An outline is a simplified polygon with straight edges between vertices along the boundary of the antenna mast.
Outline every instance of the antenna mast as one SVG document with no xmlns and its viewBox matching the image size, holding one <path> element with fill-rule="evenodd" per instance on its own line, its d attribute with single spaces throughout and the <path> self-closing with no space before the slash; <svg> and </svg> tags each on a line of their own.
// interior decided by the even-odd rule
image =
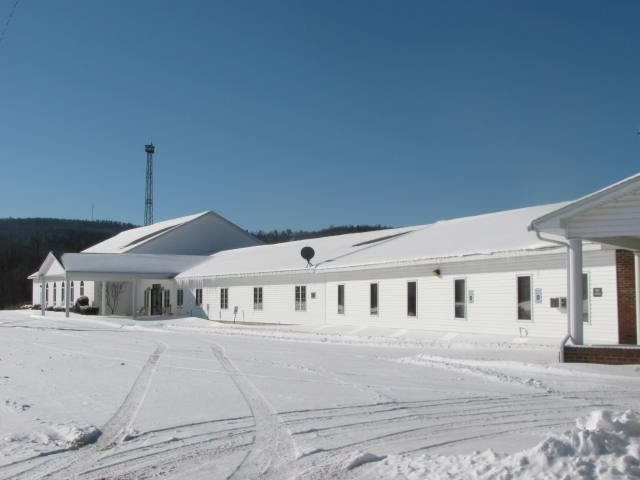
<svg viewBox="0 0 640 480">
<path fill-rule="evenodd" d="M 146 190 L 145 203 L 144 226 L 149 225 L 153 223 L 153 155 L 155 151 L 155 146 L 151 143 L 145 146 L 145 152 L 147 153 L 146 176 Z"/>
</svg>

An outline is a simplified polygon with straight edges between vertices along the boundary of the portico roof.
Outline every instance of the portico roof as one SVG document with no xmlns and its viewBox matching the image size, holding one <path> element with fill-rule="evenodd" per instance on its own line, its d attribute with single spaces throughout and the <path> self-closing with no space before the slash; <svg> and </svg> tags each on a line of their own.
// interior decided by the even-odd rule
<svg viewBox="0 0 640 480">
<path fill-rule="evenodd" d="M 182 271 L 192 267 L 210 257 L 205 256 L 183 255 L 148 254 L 90 253 L 65 253 L 62 257 L 62 264 L 69 278 L 80 277 L 84 279 L 97 280 L 119 278 L 130 278 L 163 279 L 172 278 Z"/>
<path fill-rule="evenodd" d="M 607 187 L 581 198 L 533 220 L 529 226 L 530 230 L 561 236 L 570 239 L 582 239 L 612 245 L 616 247 L 633 250 L 640 250 L 640 174 L 636 174 Z"/>
</svg>

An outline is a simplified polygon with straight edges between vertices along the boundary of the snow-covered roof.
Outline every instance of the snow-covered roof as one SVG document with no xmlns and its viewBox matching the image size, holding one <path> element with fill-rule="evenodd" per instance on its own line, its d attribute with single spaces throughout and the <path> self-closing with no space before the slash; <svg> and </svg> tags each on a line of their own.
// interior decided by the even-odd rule
<svg viewBox="0 0 640 480">
<path fill-rule="evenodd" d="M 210 213 L 209 210 L 192 215 L 166 220 L 149 225 L 126 230 L 106 240 L 84 250 L 83 253 L 124 253 L 129 251 L 140 245 L 194 220 Z"/>
<path fill-rule="evenodd" d="M 31 280 L 35 280 L 40 279 L 44 277 L 49 277 L 53 278 L 57 277 L 61 278 L 64 277 L 64 269 L 60 261 L 53 252 L 49 252 L 38 271 L 26 277 Z"/>
<path fill-rule="evenodd" d="M 153 254 L 131 254 L 123 255 L 115 253 L 98 254 L 88 253 L 65 253 L 62 257 L 62 263 L 67 273 L 71 276 L 80 276 L 84 278 L 121 277 L 136 278 L 173 278 L 180 272 L 190 268 L 210 257 L 204 256 Z"/>
<path fill-rule="evenodd" d="M 451 261 L 472 256 L 485 256 L 501 254 L 513 254 L 552 248 L 558 248 L 556 244 L 540 240 L 535 233 L 527 231 L 527 227 L 533 218 L 561 207 L 567 203 L 555 204 L 523 208 L 455 219 L 439 221 L 415 230 L 412 234 L 400 237 L 389 243 L 378 245 L 372 249 L 355 252 L 351 255 L 335 260 L 328 268 L 367 266 L 378 266 L 384 264 L 401 264 L 417 262 L 431 263 L 442 261 Z"/>
<path fill-rule="evenodd" d="M 311 261 L 316 271 L 327 271 L 346 268 L 352 269 L 389 266 L 414 263 L 436 263 L 442 261 L 452 261 L 471 256 L 506 254 L 553 248 L 558 245 L 540 240 L 534 232 L 527 231 L 527 227 L 533 219 L 564 206 L 565 202 L 436 222 L 432 224 L 343 235 L 223 251 L 213 255 L 207 260 L 178 275 L 177 279 L 278 273 L 304 270 L 309 267 L 299 253 L 304 246 L 311 246 L 316 254 Z"/>
</svg>

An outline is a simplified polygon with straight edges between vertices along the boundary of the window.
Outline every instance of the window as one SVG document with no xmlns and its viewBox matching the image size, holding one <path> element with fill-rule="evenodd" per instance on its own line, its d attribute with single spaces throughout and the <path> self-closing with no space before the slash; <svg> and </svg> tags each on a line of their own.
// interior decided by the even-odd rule
<svg viewBox="0 0 640 480">
<path fill-rule="evenodd" d="M 582 301 L 583 307 L 583 322 L 590 322 L 589 315 L 589 279 L 588 274 L 584 273 L 582 275 L 582 297 L 583 303 Z"/>
<path fill-rule="evenodd" d="M 345 287 L 343 284 L 337 286 L 338 289 L 337 294 L 338 298 L 337 300 L 338 304 L 338 308 L 337 313 L 339 314 L 343 314 L 345 313 L 344 309 L 345 305 L 345 299 L 344 295 Z"/>
<path fill-rule="evenodd" d="M 74 302 L 75 299 L 74 294 L 74 284 L 73 280 L 70 284 L 70 301 L 73 302 Z"/>
<path fill-rule="evenodd" d="M 184 301 L 184 293 L 183 289 L 178 289 L 177 292 L 177 302 L 176 300 L 177 306 L 182 306 Z"/>
<path fill-rule="evenodd" d="M 517 316 L 518 320 L 532 320 L 531 287 L 531 276 L 517 276 Z"/>
<path fill-rule="evenodd" d="M 228 288 L 221 288 L 220 293 L 220 308 L 223 309 L 228 309 Z"/>
<path fill-rule="evenodd" d="M 377 283 L 374 283 L 370 284 L 370 314 L 373 315 L 378 315 L 378 310 L 379 312 L 378 305 L 378 285 Z"/>
<path fill-rule="evenodd" d="M 254 287 L 253 292 L 254 302 L 253 300 L 254 306 L 254 310 L 262 310 L 263 308 L 263 288 L 261 287 Z"/>
<path fill-rule="evenodd" d="M 417 313 L 417 284 L 414 280 L 407 283 L 407 315 L 410 316 L 415 317 Z"/>
<path fill-rule="evenodd" d="M 84 290 L 84 283 L 82 280 L 80 283 L 80 296 L 84 296 L 85 295 Z"/>
<path fill-rule="evenodd" d="M 45 294 L 45 300 L 48 304 L 49 298 L 49 283 L 46 283 Z"/>
<path fill-rule="evenodd" d="M 306 311 L 306 286 L 295 286 L 295 311 Z"/>
<path fill-rule="evenodd" d="M 65 300 L 65 282 L 62 282 L 61 287 L 61 301 L 64 302 Z"/>
<path fill-rule="evenodd" d="M 454 314 L 456 318 L 466 319 L 466 283 L 465 279 L 455 279 L 454 282 L 454 288 L 455 310 Z"/>
<path fill-rule="evenodd" d="M 170 291 L 171 290 L 167 289 L 163 291 L 164 297 L 164 308 L 167 309 L 170 307 Z"/>
<path fill-rule="evenodd" d="M 200 306 L 202 303 L 202 289 L 200 288 L 195 290 L 195 300 L 196 306 Z"/>
<path fill-rule="evenodd" d="M 53 301 L 55 304 L 56 300 L 56 284 L 54 281 L 53 288 Z"/>
</svg>

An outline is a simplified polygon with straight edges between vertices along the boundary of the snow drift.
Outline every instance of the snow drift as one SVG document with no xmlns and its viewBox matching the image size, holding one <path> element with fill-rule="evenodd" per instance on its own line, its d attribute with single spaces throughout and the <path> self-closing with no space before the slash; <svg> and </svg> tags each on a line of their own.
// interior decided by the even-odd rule
<svg viewBox="0 0 640 480">
<path fill-rule="evenodd" d="M 506 479 L 607 479 L 640 478 L 640 419 L 638 413 L 630 410 L 620 414 L 605 410 L 595 410 L 585 417 L 578 418 L 575 427 L 561 435 L 551 435 L 532 448 L 512 455 L 499 454 L 491 450 L 465 455 L 424 455 L 417 457 L 394 455 L 387 457 L 382 463 L 377 473 L 383 478 L 396 479 L 426 479 L 435 480 L 456 478 L 473 480 Z"/>
</svg>

